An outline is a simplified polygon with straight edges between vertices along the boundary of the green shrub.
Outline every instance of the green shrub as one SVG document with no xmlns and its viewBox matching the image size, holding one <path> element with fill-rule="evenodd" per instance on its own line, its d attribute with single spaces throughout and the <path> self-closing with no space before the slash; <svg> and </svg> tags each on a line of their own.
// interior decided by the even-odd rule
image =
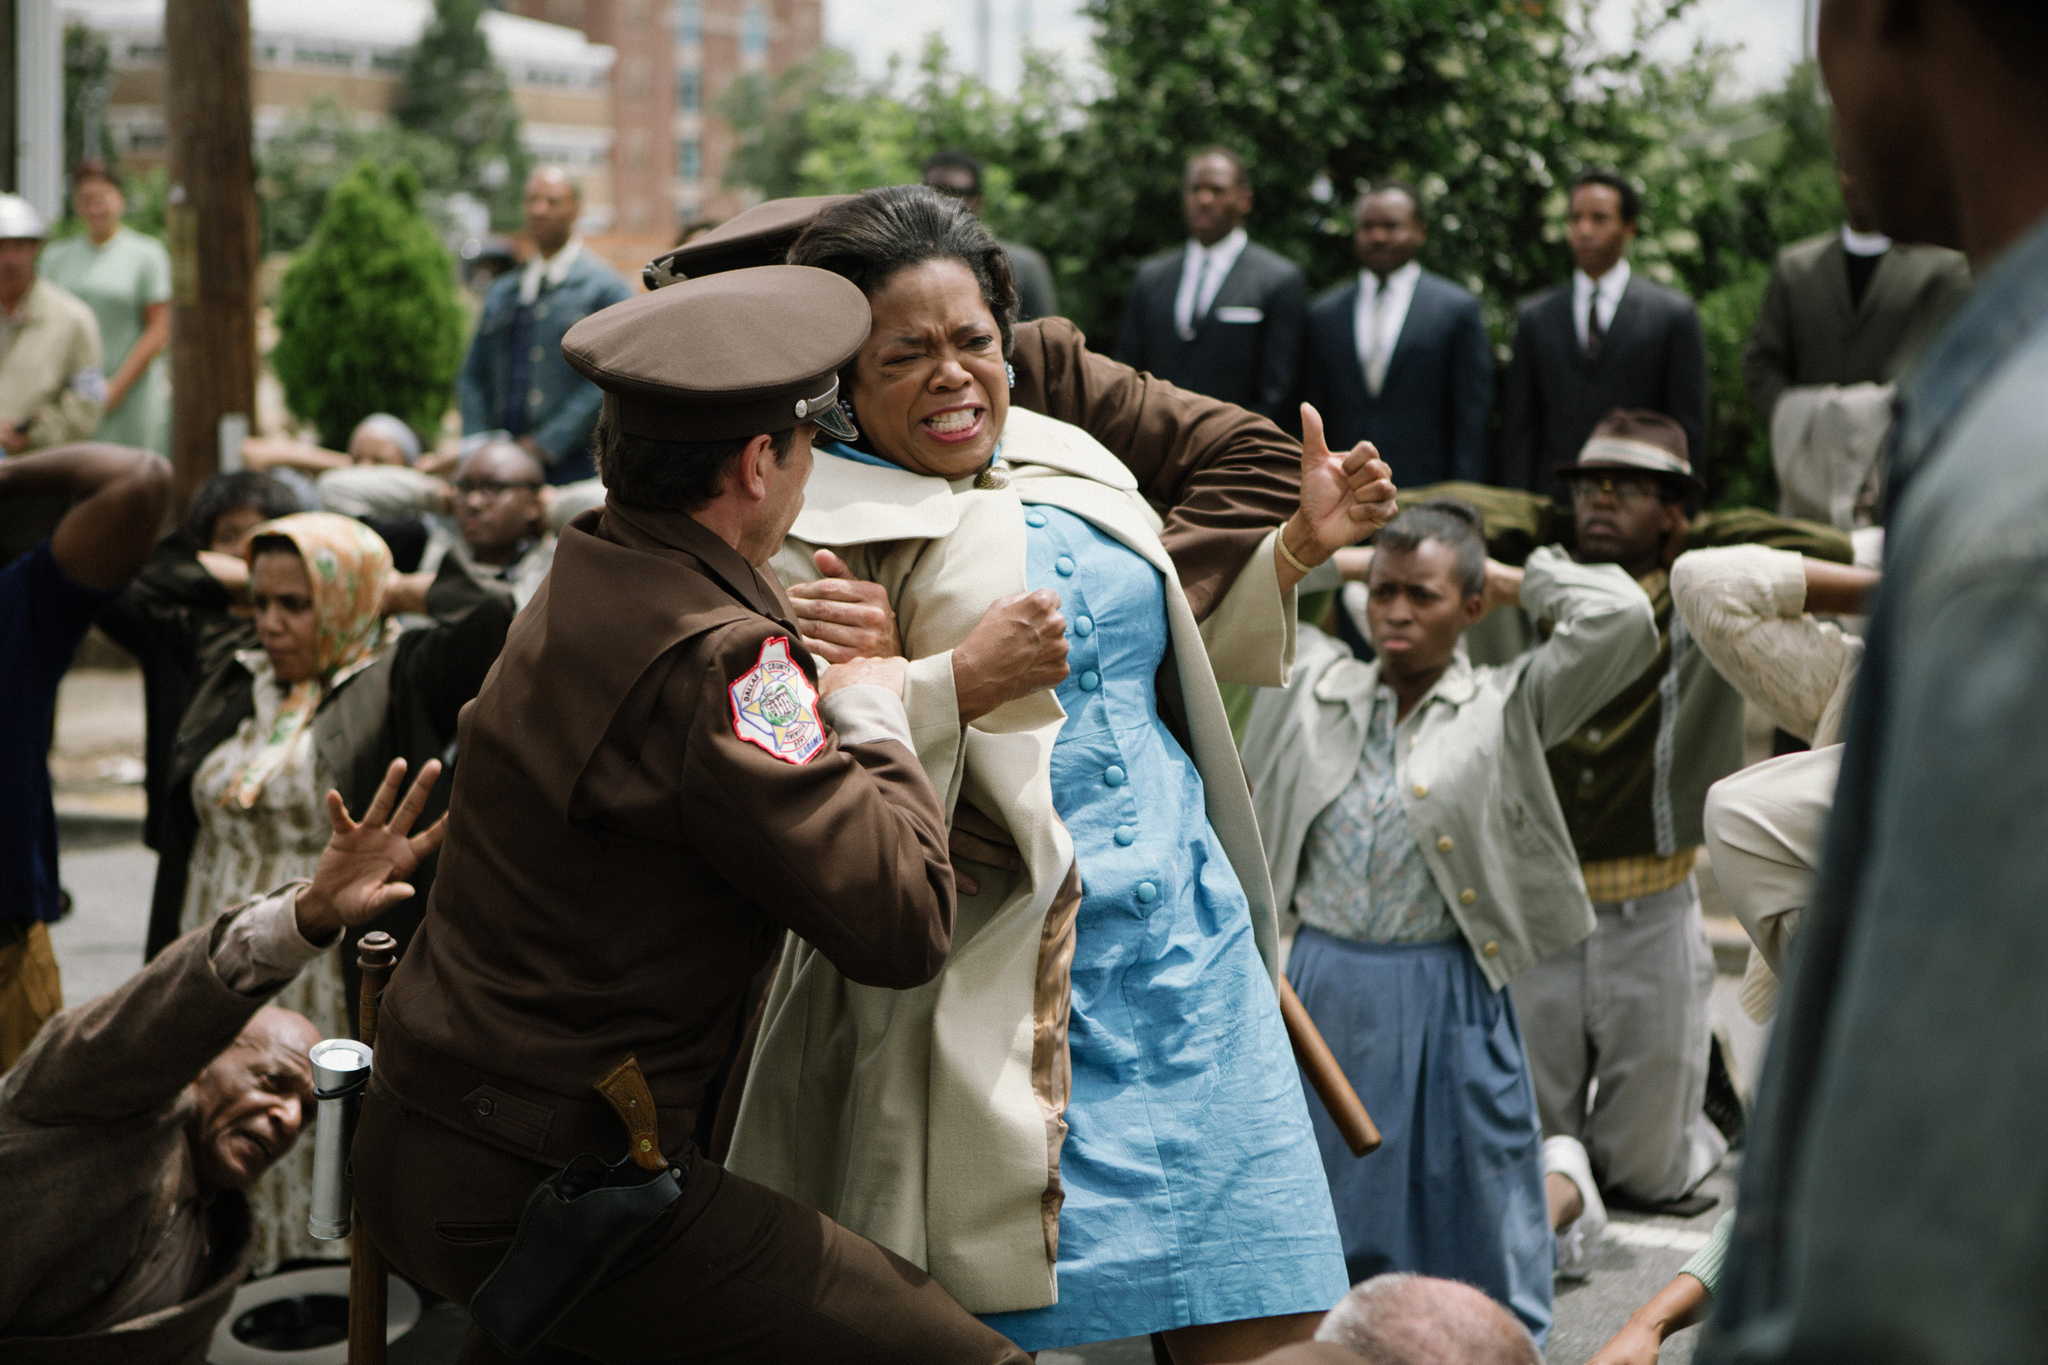
<svg viewBox="0 0 2048 1365">
<path fill-rule="evenodd" d="M 331 189 L 314 241 L 291 265 L 282 283 L 276 317 L 281 337 L 271 357 L 292 413 L 316 426 L 323 444 L 340 450 L 355 424 L 371 412 L 387 411 L 405 420 L 430 441 L 448 407 L 462 352 L 465 316 L 457 297 L 453 261 L 419 206 L 420 180 L 408 165 L 401 164 L 387 174 L 366 160 Z"/>
</svg>

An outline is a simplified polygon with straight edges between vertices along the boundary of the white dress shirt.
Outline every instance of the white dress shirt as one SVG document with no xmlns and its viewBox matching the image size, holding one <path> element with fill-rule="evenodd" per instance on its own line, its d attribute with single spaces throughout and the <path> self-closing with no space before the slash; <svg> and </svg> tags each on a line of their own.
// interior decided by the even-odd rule
<svg viewBox="0 0 2048 1365">
<path fill-rule="evenodd" d="M 1383 284 L 1371 270 L 1361 270 L 1355 309 L 1354 330 L 1358 359 L 1370 395 L 1379 397 L 1422 271 L 1418 263 L 1411 261 L 1387 277 Z"/>
<path fill-rule="evenodd" d="M 1241 226 L 1207 248 L 1191 238 L 1186 244 L 1183 268 L 1175 301 L 1175 319 L 1177 330 L 1183 339 L 1192 339 L 1197 320 L 1207 315 L 1220 287 L 1248 243 L 1248 234 Z"/>
<path fill-rule="evenodd" d="M 552 288 L 561 284 L 584 248 L 580 238 L 573 235 L 553 257 L 543 258 L 537 254 L 528 260 L 523 267 L 520 283 L 520 304 L 529 306 L 536 301 L 545 281 L 547 287 Z"/>
<path fill-rule="evenodd" d="M 1840 231 L 1845 251 L 1850 255 L 1862 257 L 1882 256 L 1888 252 L 1892 245 L 1892 239 L 1881 233 L 1869 233 L 1856 231 L 1845 224 Z"/>
<path fill-rule="evenodd" d="M 1597 297 L 1603 336 L 1612 330 L 1613 318 L 1631 277 L 1631 267 L 1624 257 L 1596 282 L 1581 270 L 1575 270 L 1573 278 L 1573 304 L 1575 328 L 1580 348 L 1583 353 L 1588 341 L 1589 307 Z"/>
</svg>

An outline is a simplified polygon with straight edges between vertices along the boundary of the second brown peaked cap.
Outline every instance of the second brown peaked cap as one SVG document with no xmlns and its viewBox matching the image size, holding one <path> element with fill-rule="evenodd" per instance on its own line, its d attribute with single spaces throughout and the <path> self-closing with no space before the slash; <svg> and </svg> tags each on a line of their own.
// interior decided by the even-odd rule
<svg viewBox="0 0 2048 1365">
<path fill-rule="evenodd" d="M 779 433 L 808 420 L 847 440 L 853 435 L 836 407 L 839 371 L 864 343 L 871 325 L 869 305 L 859 289 L 841 276 L 811 267 L 776 265 L 724 272 L 633 297 L 582 319 L 571 327 L 561 343 L 566 362 L 605 392 L 605 408 L 627 435 L 665 441 L 721 440 Z"/>
<path fill-rule="evenodd" d="M 824 212 L 857 196 L 827 195 L 774 199 L 749 208 L 718 227 L 652 260 L 643 272 L 643 282 L 651 292 L 686 278 L 696 278 L 741 268 L 782 263 L 795 239 Z"/>
</svg>

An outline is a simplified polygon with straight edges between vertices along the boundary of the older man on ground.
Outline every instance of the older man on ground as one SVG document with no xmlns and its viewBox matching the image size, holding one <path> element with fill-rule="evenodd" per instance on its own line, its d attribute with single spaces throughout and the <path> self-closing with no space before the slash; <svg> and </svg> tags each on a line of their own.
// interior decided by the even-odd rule
<svg viewBox="0 0 2048 1365">
<path fill-rule="evenodd" d="M 403 879 L 442 841 L 443 824 L 407 837 L 441 768 L 430 760 L 401 805 L 397 799 L 405 764 L 395 760 L 361 824 L 350 819 L 335 792 L 327 797 L 333 834 L 310 883 L 297 882 L 230 910 L 176 941 L 119 989 L 52 1019 L 0 1085 L 0 1331 L 0 1359 L 12 1365 L 54 1365 L 117 1360 L 126 1365 L 171 1365 L 200 1360 L 246 1269 L 249 1216 L 242 1194 L 295 1144 L 313 1088 L 307 1050 L 320 1037 L 308 1019 L 265 1003 L 346 928 L 367 922 L 413 894 Z"/>
<path fill-rule="evenodd" d="M 586 248 L 574 231 L 581 205 L 579 189 L 562 169 L 544 166 L 531 174 L 525 189 L 526 230 L 534 251 L 521 269 L 498 276 L 486 294 L 478 329 L 460 375 L 459 390 L 464 434 L 504 429 L 545 463 L 549 483 L 565 483 L 590 477 L 596 471 L 588 449 L 600 407 L 600 390 L 570 368 L 560 353 L 563 335 L 579 320 L 628 297 L 631 291 L 624 280 Z"/>
</svg>

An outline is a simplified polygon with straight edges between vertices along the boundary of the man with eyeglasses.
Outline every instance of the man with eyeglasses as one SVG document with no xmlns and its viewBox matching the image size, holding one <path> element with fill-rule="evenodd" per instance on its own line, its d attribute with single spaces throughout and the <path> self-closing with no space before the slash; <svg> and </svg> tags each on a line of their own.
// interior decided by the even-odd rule
<svg viewBox="0 0 2048 1365">
<path fill-rule="evenodd" d="M 1584 1143 L 1598 1184 L 1617 1205 L 1696 1213 L 1712 1204 L 1692 1192 L 1720 1161 L 1743 1119 L 1731 1087 L 1717 1084 L 1711 1120 L 1706 1112 L 1711 1043 L 1709 1000 L 1715 969 L 1701 918 L 1695 873 L 1706 789 L 1744 764 L 1743 699 L 1713 668 L 1674 613 L 1667 573 L 1681 552 L 1712 545 L 1759 543 L 1844 563 L 1853 557 L 1848 534 L 1747 509 L 1700 514 L 1703 486 L 1692 470 L 1684 428 L 1663 413 L 1621 409 L 1599 422 L 1576 461 L 1555 470 L 1570 492 L 1574 554 L 1581 563 L 1616 563 L 1643 587 L 1655 609 L 1661 648 L 1653 663 L 1546 758 L 1596 916 L 1594 935 L 1523 972 L 1511 986 L 1526 1038 L 1545 1136 L 1568 1135 Z M 1554 539 L 1549 498 L 1484 488 L 1490 547 L 1509 523 L 1533 525 L 1538 545 Z"/>
<path fill-rule="evenodd" d="M 371 466 L 334 470 L 322 475 L 318 487 L 323 509 L 372 521 L 382 532 L 392 522 L 420 523 L 424 544 L 416 572 L 404 576 L 404 591 L 395 599 L 412 611 L 450 553 L 478 580 L 508 586 L 519 609 L 532 598 L 552 566 L 557 518 L 551 520 L 545 463 L 505 432 L 480 437 L 462 460 L 452 485 L 410 471 Z"/>
</svg>

